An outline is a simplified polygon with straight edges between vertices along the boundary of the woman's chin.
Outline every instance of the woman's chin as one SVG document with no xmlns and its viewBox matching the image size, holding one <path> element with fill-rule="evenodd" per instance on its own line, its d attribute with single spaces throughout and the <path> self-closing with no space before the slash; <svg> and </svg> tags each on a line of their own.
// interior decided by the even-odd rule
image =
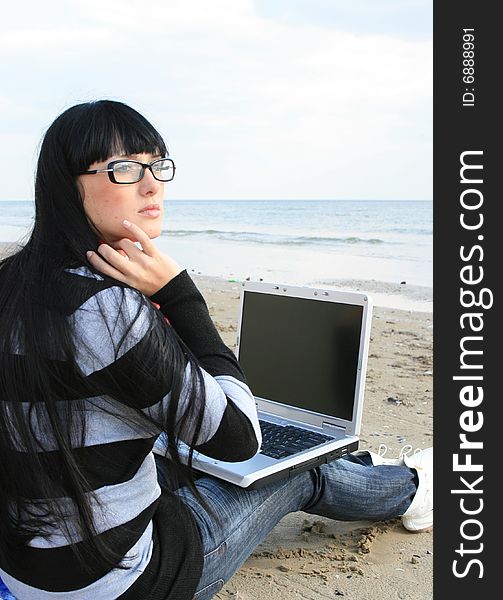
<svg viewBox="0 0 503 600">
<path fill-rule="evenodd" d="M 158 238 L 161 235 L 162 229 L 161 225 L 160 227 L 155 227 L 149 228 L 146 232 L 149 238 L 152 239 Z"/>
<path fill-rule="evenodd" d="M 146 234 L 150 239 L 154 239 L 160 236 L 162 232 L 162 221 L 160 218 L 158 222 L 144 223 L 146 222 L 136 223 Z"/>
</svg>

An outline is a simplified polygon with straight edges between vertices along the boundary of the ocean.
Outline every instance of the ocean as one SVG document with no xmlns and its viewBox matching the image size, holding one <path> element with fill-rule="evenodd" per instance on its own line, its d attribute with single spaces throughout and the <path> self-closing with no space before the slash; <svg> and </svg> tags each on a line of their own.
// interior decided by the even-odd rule
<svg viewBox="0 0 503 600">
<path fill-rule="evenodd" d="M 225 200 L 165 200 L 164 229 L 156 242 L 159 248 L 168 253 L 191 272 L 239 281 L 247 278 L 281 283 L 364 290 L 372 295 L 377 304 L 409 309 L 430 311 L 432 307 L 433 260 L 432 247 L 432 220 L 433 206 L 431 201 L 257 200 L 235 201 Z M 0 241 L 10 242 L 21 241 L 30 230 L 33 222 L 34 206 L 31 201 L 2 201 L 0 205 Z"/>
</svg>

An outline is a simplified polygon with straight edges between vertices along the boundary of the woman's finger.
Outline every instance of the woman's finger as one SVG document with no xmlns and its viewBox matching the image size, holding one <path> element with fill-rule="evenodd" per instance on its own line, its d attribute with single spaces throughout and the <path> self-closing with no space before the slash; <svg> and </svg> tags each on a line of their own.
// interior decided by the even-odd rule
<svg viewBox="0 0 503 600">
<path fill-rule="evenodd" d="M 89 251 L 86 254 L 87 259 L 92 266 L 97 270 L 102 273 L 110 277 L 123 282 L 123 283 L 127 283 L 126 278 L 123 273 L 114 267 L 100 256 L 97 252 Z"/>
<path fill-rule="evenodd" d="M 132 264 L 129 257 L 124 257 L 123 255 L 106 243 L 101 243 L 98 247 L 97 251 L 100 256 L 114 268 L 126 277 L 130 276 L 132 274 L 131 270 Z"/>
<path fill-rule="evenodd" d="M 121 238 L 123 239 L 113 242 L 109 242 L 109 245 L 117 251 L 124 256 L 127 255 L 131 259 L 136 258 L 137 260 L 140 256 L 145 254 L 134 242 L 127 238 Z"/>
<path fill-rule="evenodd" d="M 157 249 L 156 247 L 146 233 L 136 224 L 124 219 L 123 224 L 126 229 L 129 230 L 141 245 L 145 253 L 152 256 L 156 253 Z"/>
</svg>

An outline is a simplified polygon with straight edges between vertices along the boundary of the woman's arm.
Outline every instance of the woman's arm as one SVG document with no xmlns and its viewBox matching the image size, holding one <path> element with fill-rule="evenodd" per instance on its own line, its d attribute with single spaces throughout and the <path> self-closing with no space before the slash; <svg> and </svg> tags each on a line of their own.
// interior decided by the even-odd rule
<svg viewBox="0 0 503 600">
<path fill-rule="evenodd" d="M 218 429 L 212 438 L 196 449 L 213 457 L 220 447 L 224 448 L 232 442 L 237 443 L 239 439 L 250 439 L 251 435 L 258 443 L 255 454 L 261 441 L 254 398 L 247 384 L 245 376 L 233 352 L 225 345 L 210 316 L 205 300 L 186 271 L 185 269 L 149 299 L 160 305 L 162 311 L 185 344 L 189 347 L 207 373 L 215 379 L 230 401 L 227 406 Z M 243 421 L 242 414 L 247 417 L 248 423 Z"/>
</svg>

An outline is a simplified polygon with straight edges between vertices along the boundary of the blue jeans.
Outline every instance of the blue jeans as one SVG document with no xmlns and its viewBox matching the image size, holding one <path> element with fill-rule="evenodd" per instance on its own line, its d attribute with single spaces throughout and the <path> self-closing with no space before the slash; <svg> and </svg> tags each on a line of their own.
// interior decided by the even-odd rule
<svg viewBox="0 0 503 600">
<path fill-rule="evenodd" d="M 209 600 L 219 591 L 283 517 L 292 512 L 299 511 L 343 521 L 380 520 L 401 516 L 407 510 L 417 489 L 417 474 L 406 466 L 373 465 L 367 452 L 358 456 L 350 455 L 312 470 L 301 473 L 290 479 L 282 480 L 255 490 L 247 490 L 208 476 L 203 476 L 195 482 L 201 495 L 218 516 L 218 521 L 206 511 L 188 488 L 183 487 L 175 491 L 191 510 L 200 531 L 204 556 L 203 571 L 194 600 Z M 161 459 L 157 461 L 159 482 L 167 484 Z"/>
</svg>

